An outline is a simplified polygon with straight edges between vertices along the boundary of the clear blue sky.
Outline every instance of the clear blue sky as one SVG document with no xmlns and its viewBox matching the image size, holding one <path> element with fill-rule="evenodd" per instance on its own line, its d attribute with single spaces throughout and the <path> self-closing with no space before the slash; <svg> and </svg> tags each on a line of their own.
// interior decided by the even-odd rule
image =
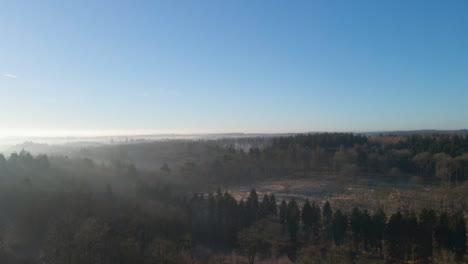
<svg viewBox="0 0 468 264">
<path fill-rule="evenodd" d="M 468 1 L 198 1 L 2 1 L 0 11 L 0 134 L 48 131 L 103 133 L 113 132 L 293 132 L 316 131 L 360 131 L 426 129 L 456 129 L 468 127 Z"/>
</svg>

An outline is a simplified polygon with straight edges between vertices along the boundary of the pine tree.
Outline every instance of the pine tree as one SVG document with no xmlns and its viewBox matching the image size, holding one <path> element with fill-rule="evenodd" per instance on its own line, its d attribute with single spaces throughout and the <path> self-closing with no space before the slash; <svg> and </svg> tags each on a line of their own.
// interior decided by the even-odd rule
<svg viewBox="0 0 468 264">
<path fill-rule="evenodd" d="M 443 249 L 450 250 L 452 245 L 451 238 L 452 236 L 450 226 L 449 217 L 447 213 L 443 212 L 439 217 L 439 218 L 434 230 L 434 237 L 436 242 L 439 249 Z"/>
<path fill-rule="evenodd" d="M 306 199 L 303 206 L 302 211 L 301 218 L 304 225 L 304 226 L 309 227 L 312 225 L 312 208 L 308 199 Z"/>
<path fill-rule="evenodd" d="M 389 221 L 386 227 L 385 234 L 385 243 L 387 250 L 387 256 L 391 262 L 402 262 L 404 259 L 404 254 L 405 250 L 403 240 L 405 235 L 404 232 L 404 228 L 403 217 L 400 211 L 398 211 L 391 216 Z"/>
<path fill-rule="evenodd" d="M 325 241 L 329 241 L 332 239 L 333 235 L 333 222 L 332 224 L 333 218 L 333 213 L 329 202 L 327 201 L 326 201 L 323 207 L 322 217 L 323 233 L 323 237 Z"/>
<path fill-rule="evenodd" d="M 270 203 L 269 196 L 266 194 L 265 194 L 262 201 L 260 208 L 260 214 L 259 212 L 260 218 L 262 218 L 268 215 L 270 210 Z"/>
<path fill-rule="evenodd" d="M 466 223 L 462 212 L 458 212 L 452 216 L 452 227 L 453 231 L 452 232 L 453 236 L 452 239 L 453 243 L 454 251 L 458 259 L 459 260 L 464 259 L 463 258 L 466 253 L 467 248 L 466 244 L 467 240 L 466 233 L 467 232 Z"/>
<path fill-rule="evenodd" d="M 277 208 L 276 199 L 274 194 L 271 194 L 270 199 L 270 204 L 269 213 L 275 215 L 276 217 L 277 213 Z"/>
<path fill-rule="evenodd" d="M 258 220 L 259 212 L 259 206 L 258 197 L 255 189 L 252 189 L 246 202 L 246 205 L 248 212 L 249 225 L 256 221 Z"/>
<path fill-rule="evenodd" d="M 216 209 L 215 218 L 216 226 L 219 228 L 221 224 L 221 221 L 223 217 L 224 211 L 224 203 L 222 191 L 219 187 L 215 195 Z"/>
<path fill-rule="evenodd" d="M 367 210 L 363 210 L 361 214 L 361 219 L 360 223 L 361 227 L 360 226 L 361 234 L 362 244 L 365 251 L 368 251 L 370 242 L 372 239 L 373 231 L 372 221 L 370 216 Z"/>
<path fill-rule="evenodd" d="M 243 199 L 242 198 L 238 205 L 238 210 L 239 220 L 239 228 L 241 229 L 247 227 L 249 223 L 249 221 L 247 213 L 247 209 L 245 203 Z"/>
<path fill-rule="evenodd" d="M 372 227 L 373 229 L 372 244 L 380 256 L 383 254 L 382 241 L 383 240 L 386 223 L 387 220 L 385 212 L 381 209 L 379 209 L 375 211 L 372 217 Z"/>
<path fill-rule="evenodd" d="M 314 240 L 318 240 L 321 228 L 321 211 L 319 206 L 314 203 L 312 203 L 311 208 L 312 208 L 311 213 L 311 231 L 312 237 Z"/>
<path fill-rule="evenodd" d="M 427 262 L 433 255 L 433 240 L 434 228 L 437 222 L 437 217 L 435 211 L 431 209 L 429 210 L 424 208 L 421 213 L 419 219 L 420 219 L 419 224 L 417 242 L 418 246 L 419 244 L 419 249 L 418 254 L 421 260 Z"/>
<path fill-rule="evenodd" d="M 210 192 L 208 196 L 208 226 L 214 227 L 216 224 L 216 201 L 214 197 L 213 193 Z M 210 229 L 210 237 L 214 236 L 216 232 L 217 231 L 212 229 L 214 228 Z"/>
<path fill-rule="evenodd" d="M 341 210 L 336 210 L 334 215 L 333 218 L 333 235 L 335 242 L 336 245 L 340 245 L 342 244 L 344 239 L 345 239 L 348 228 L 348 221 L 347 216 L 340 211 Z"/>
<path fill-rule="evenodd" d="M 279 221 L 282 225 L 286 224 L 287 212 L 287 205 L 285 200 L 283 199 L 280 205 L 279 212 Z"/>
<path fill-rule="evenodd" d="M 359 250 L 362 235 L 361 228 L 362 224 L 361 223 L 361 211 L 357 208 L 356 207 L 352 209 L 352 210 L 350 218 L 350 229 L 352 234 L 352 238 L 355 249 L 355 250 Z"/>
<path fill-rule="evenodd" d="M 297 235 L 299 228 L 300 221 L 301 215 L 297 204 L 294 198 L 288 203 L 287 216 L 287 225 L 291 240 L 293 243 L 293 245 L 295 245 L 297 241 Z"/>
<path fill-rule="evenodd" d="M 236 200 L 227 192 L 225 192 L 223 198 L 223 203 L 224 207 L 222 223 L 223 242 L 224 242 L 228 245 L 233 245 L 235 241 L 238 228 L 238 222 L 237 213 L 238 205 Z"/>
<path fill-rule="evenodd" d="M 313 210 L 308 199 L 306 199 L 303 206 L 302 210 L 301 217 L 306 238 L 310 238 L 309 237 L 312 231 L 313 221 L 314 221 L 313 216 Z"/>
<path fill-rule="evenodd" d="M 404 241 L 404 247 L 406 250 L 407 260 L 412 260 L 414 263 L 415 259 L 415 252 L 418 223 L 414 212 L 408 212 L 406 211 L 403 217 L 404 231 L 403 229 L 404 238 L 403 243 Z"/>
</svg>

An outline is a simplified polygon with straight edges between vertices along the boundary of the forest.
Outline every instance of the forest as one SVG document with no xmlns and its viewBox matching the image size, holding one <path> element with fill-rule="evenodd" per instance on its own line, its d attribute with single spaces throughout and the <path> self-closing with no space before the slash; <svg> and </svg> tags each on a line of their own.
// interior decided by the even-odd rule
<svg viewBox="0 0 468 264">
<path fill-rule="evenodd" d="M 317 133 L 282 137 L 203 140 L 186 140 L 128 143 L 70 148 L 57 147 L 55 152 L 31 154 L 27 148 L 0 156 L 0 263 L 271 263 L 467 263 L 468 156 L 468 135 L 393 135 L 371 136 L 347 133 Z M 296 179 L 313 182 L 325 180 L 341 186 L 322 194 L 317 196 L 291 191 L 286 194 L 273 191 L 260 191 L 249 187 L 272 180 L 294 184 Z M 390 186 L 392 190 L 379 198 L 394 204 L 391 208 L 371 199 L 366 205 L 341 203 L 335 198 L 365 185 L 377 194 L 383 185 Z M 441 199 L 416 205 L 417 201 L 406 205 L 392 198 L 396 193 L 407 192 L 418 193 L 442 193 Z M 238 196 L 229 190 L 242 185 L 249 190 Z"/>
<path fill-rule="evenodd" d="M 468 264 L 468 0 L 440 1 L 371 0 L 227 1 L 219 0 L 135 1 L 55 0 L 0 0 L 0 107 L 0 264 Z"/>
</svg>

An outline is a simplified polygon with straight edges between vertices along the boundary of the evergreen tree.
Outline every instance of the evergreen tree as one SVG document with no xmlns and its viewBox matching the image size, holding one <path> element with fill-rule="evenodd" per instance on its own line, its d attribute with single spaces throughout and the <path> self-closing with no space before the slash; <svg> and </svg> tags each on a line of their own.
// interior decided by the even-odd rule
<svg viewBox="0 0 468 264">
<path fill-rule="evenodd" d="M 249 223 L 248 214 L 247 209 L 245 203 L 243 199 L 242 198 L 238 205 L 239 224 L 239 228 L 241 229 L 247 227 Z"/>
<path fill-rule="evenodd" d="M 287 212 L 287 205 L 285 200 L 283 199 L 280 205 L 279 212 L 279 221 L 282 225 L 286 224 Z"/>
<path fill-rule="evenodd" d="M 311 235 L 314 240 L 318 239 L 320 227 L 320 223 L 321 215 L 320 208 L 314 203 L 311 205 L 308 199 L 306 199 L 303 206 L 302 213 L 301 218 L 302 216 L 302 221 L 304 225 L 304 230 L 308 239 Z"/>
<path fill-rule="evenodd" d="M 321 228 L 321 211 L 319 206 L 314 203 L 312 203 L 311 208 L 312 208 L 311 213 L 311 231 L 312 237 L 314 240 L 318 240 Z"/>
<path fill-rule="evenodd" d="M 358 208 L 354 207 L 352 210 L 350 218 L 350 228 L 352 235 L 352 239 L 355 250 L 359 250 L 361 238 L 361 225 L 362 227 L 361 220 L 361 212 Z"/>
<path fill-rule="evenodd" d="M 415 259 L 416 241 L 418 230 L 418 224 L 417 219 L 414 212 L 408 212 L 406 211 L 403 217 L 404 230 L 403 231 L 404 237 L 403 241 L 404 243 L 404 247 L 406 250 L 407 260 L 412 260 L 414 263 Z"/>
<path fill-rule="evenodd" d="M 387 250 L 387 254 L 389 261 L 394 262 L 402 262 L 404 259 L 404 254 L 405 250 L 403 240 L 405 235 L 404 232 L 404 228 L 403 217 L 400 211 L 398 211 L 391 216 L 385 230 L 385 243 Z"/>
<path fill-rule="evenodd" d="M 303 206 L 302 211 L 301 217 L 304 228 L 306 231 L 306 233 L 310 231 L 313 224 L 312 208 L 308 199 L 306 199 Z"/>
<path fill-rule="evenodd" d="M 374 213 L 372 217 L 372 226 L 373 230 L 372 234 L 372 238 L 371 242 L 373 246 L 381 257 L 383 253 L 382 242 L 382 241 L 384 237 L 384 233 L 386 225 L 386 221 L 387 221 L 385 212 L 381 209 L 377 209 Z"/>
<path fill-rule="evenodd" d="M 215 227 L 216 223 L 216 201 L 214 197 L 213 193 L 210 192 L 208 196 L 208 226 Z M 210 237 L 214 236 L 216 231 L 211 228 L 210 231 Z"/>
<path fill-rule="evenodd" d="M 237 202 L 229 193 L 225 192 L 223 199 L 223 204 L 224 208 L 222 216 L 223 217 L 221 222 L 222 224 L 222 228 L 223 240 L 227 245 L 232 246 L 236 239 L 236 235 L 238 228 L 239 223 L 238 222 L 237 214 L 238 206 Z"/>
<path fill-rule="evenodd" d="M 259 206 L 258 197 L 255 189 L 252 189 L 246 202 L 246 206 L 248 211 L 248 215 L 249 223 L 250 224 L 258 220 Z"/>
<path fill-rule="evenodd" d="M 341 245 L 346 236 L 348 228 L 348 221 L 347 216 L 340 211 L 341 210 L 336 210 L 334 215 L 333 218 L 333 235 L 336 245 Z"/>
<path fill-rule="evenodd" d="M 262 218 L 268 215 L 270 211 L 270 203 L 269 196 L 266 194 L 265 194 L 262 201 L 260 208 L 260 212 L 259 214 L 261 218 Z"/>
<path fill-rule="evenodd" d="M 421 213 L 419 219 L 419 224 L 417 242 L 419 246 L 418 254 L 421 260 L 427 263 L 431 257 L 432 259 L 433 253 L 433 240 L 434 228 L 437 222 L 437 216 L 434 210 L 430 209 L 430 210 L 424 208 Z"/>
<path fill-rule="evenodd" d="M 297 233 L 298 233 L 301 216 L 298 206 L 294 198 L 288 203 L 287 214 L 287 223 L 288 229 L 292 243 L 295 245 L 297 241 Z"/>
<path fill-rule="evenodd" d="M 330 241 L 333 237 L 333 213 L 329 202 L 327 201 L 326 201 L 323 207 L 322 218 L 323 232 L 323 236 L 325 240 L 326 241 Z"/>
<path fill-rule="evenodd" d="M 363 247 L 365 251 L 368 251 L 370 242 L 372 241 L 373 232 L 374 232 L 371 218 L 367 210 L 363 210 L 361 214 L 360 225 L 361 238 L 362 240 L 361 242 Z"/>
<path fill-rule="evenodd" d="M 452 232 L 453 236 L 452 238 L 454 250 L 458 260 L 464 259 L 463 258 L 466 253 L 467 247 L 466 243 L 467 243 L 466 231 L 467 233 L 466 222 L 462 212 L 457 212 L 452 218 L 452 227 L 453 231 Z"/>
<path fill-rule="evenodd" d="M 452 237 L 451 230 L 449 224 L 450 224 L 450 220 L 448 215 L 446 212 L 442 212 L 440 216 L 434 229 L 434 237 L 438 247 L 441 249 L 451 250 L 451 244 L 452 246 L 451 237 Z"/>
<path fill-rule="evenodd" d="M 274 215 L 277 216 L 277 208 L 276 199 L 274 194 L 271 194 L 270 199 L 270 204 L 269 213 Z"/>
</svg>

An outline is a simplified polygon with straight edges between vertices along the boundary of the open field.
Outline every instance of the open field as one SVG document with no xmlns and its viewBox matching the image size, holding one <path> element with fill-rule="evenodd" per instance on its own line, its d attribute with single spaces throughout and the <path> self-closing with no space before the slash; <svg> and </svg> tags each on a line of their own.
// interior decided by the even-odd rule
<svg viewBox="0 0 468 264">
<path fill-rule="evenodd" d="M 353 207 L 364 208 L 370 210 L 381 208 L 387 211 L 392 212 L 398 210 L 413 210 L 418 211 L 422 208 L 432 208 L 435 210 L 445 210 L 454 211 L 457 209 L 462 209 L 466 210 L 468 203 L 468 184 L 463 185 L 449 189 L 437 186 L 418 184 L 401 184 L 379 183 L 368 180 L 362 180 L 356 183 L 348 184 L 340 182 L 333 176 L 330 175 L 321 179 L 317 178 L 306 178 L 274 179 L 247 185 L 232 186 L 225 189 L 230 193 L 238 200 L 247 198 L 251 189 L 255 188 L 260 198 L 266 193 L 269 194 L 274 193 L 277 198 L 278 204 L 282 199 L 289 200 L 295 198 L 300 204 L 307 198 L 311 201 L 321 205 L 328 200 L 333 207 L 349 210 Z"/>
</svg>

